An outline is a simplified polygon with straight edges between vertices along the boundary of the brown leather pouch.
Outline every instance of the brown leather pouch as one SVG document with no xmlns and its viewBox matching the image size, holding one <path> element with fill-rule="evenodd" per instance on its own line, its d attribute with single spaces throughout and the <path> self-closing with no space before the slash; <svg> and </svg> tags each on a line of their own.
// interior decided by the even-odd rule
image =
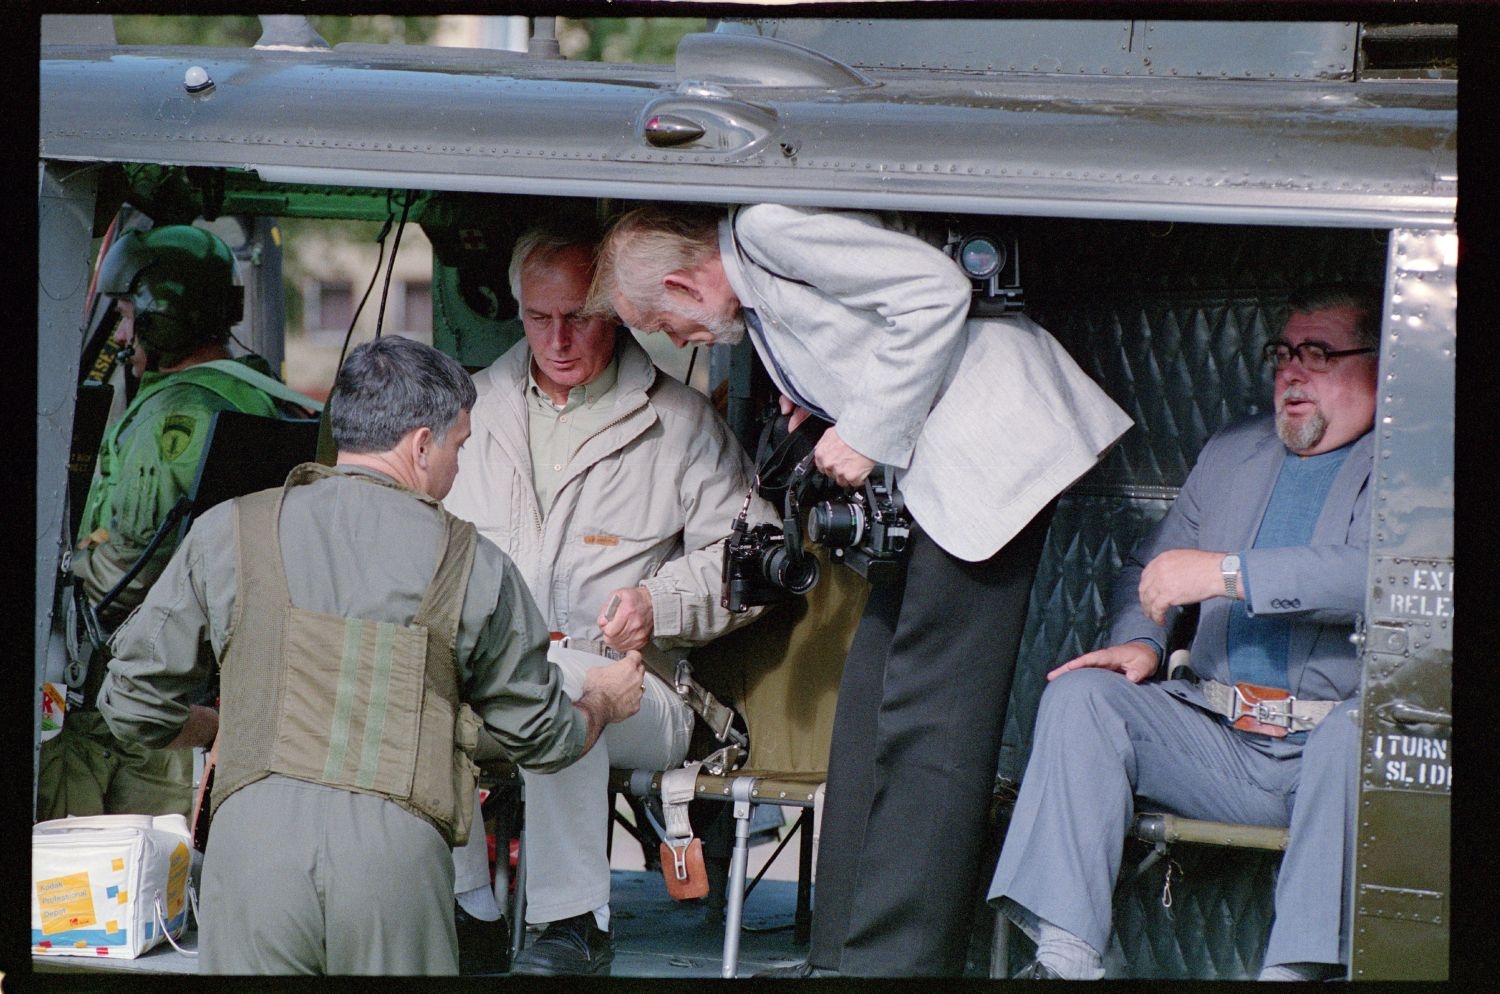
<svg viewBox="0 0 1500 994">
<path fill-rule="evenodd" d="M 1240 702 L 1236 709 L 1245 711 L 1233 721 L 1233 727 L 1246 732 L 1273 737 L 1285 737 L 1289 730 L 1287 726 L 1265 723 L 1254 717 L 1253 710 L 1256 704 L 1263 701 L 1285 701 L 1291 696 L 1288 690 L 1240 682 L 1235 684 Z"/>
<path fill-rule="evenodd" d="M 702 850 L 701 839 L 694 837 L 683 849 L 676 849 L 663 840 L 660 846 L 661 868 L 669 896 L 674 900 L 685 900 L 707 896 L 709 885 Z"/>
</svg>

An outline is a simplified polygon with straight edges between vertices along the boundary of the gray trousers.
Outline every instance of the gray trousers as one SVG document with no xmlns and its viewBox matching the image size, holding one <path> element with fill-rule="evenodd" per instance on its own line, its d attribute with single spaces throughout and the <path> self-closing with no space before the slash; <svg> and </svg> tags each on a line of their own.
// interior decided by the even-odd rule
<svg viewBox="0 0 1500 994">
<path fill-rule="evenodd" d="M 434 827 L 386 799 L 274 775 L 241 788 L 224 800 L 215 815 L 203 866 L 199 945 L 201 974 L 331 974 L 458 975 L 450 849 Z"/>
<path fill-rule="evenodd" d="M 1289 843 L 1276 884 L 1274 921 L 1264 963 L 1347 963 L 1348 918 L 1345 900 L 1351 878 L 1359 751 L 1358 700 L 1340 705 L 1308 735 L 1305 745 L 1238 732 L 1211 714 L 1177 700 L 1154 684 L 1135 685 L 1114 672 L 1086 668 L 1063 675 L 1042 696 L 1031 756 L 989 894 L 1030 935 L 1038 916 L 1075 934 L 1102 953 L 1110 938 L 1112 896 L 1137 795 L 1144 807 L 1194 818 L 1289 828 Z"/>
</svg>

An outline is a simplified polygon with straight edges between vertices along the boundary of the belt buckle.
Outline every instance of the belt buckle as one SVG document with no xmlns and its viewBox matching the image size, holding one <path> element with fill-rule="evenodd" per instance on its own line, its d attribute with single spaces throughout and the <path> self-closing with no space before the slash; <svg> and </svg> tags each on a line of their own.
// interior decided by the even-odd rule
<svg viewBox="0 0 1500 994">
<path fill-rule="evenodd" d="M 1292 712 L 1297 699 L 1288 693 L 1283 697 L 1261 697 L 1265 692 L 1280 693 L 1276 688 L 1268 688 L 1241 682 L 1233 684 L 1235 704 L 1232 722 L 1236 729 L 1277 738 L 1285 737 L 1289 732 L 1293 719 Z M 1246 688 L 1254 692 L 1247 694 Z"/>
</svg>

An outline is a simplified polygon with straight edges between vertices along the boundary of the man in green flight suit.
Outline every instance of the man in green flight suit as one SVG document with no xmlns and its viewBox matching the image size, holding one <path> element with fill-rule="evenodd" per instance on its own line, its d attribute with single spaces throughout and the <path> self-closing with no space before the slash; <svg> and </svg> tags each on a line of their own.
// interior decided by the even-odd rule
<svg viewBox="0 0 1500 994">
<path fill-rule="evenodd" d="M 72 570 L 88 602 L 96 606 L 136 563 L 179 499 L 190 493 L 216 411 L 230 410 L 267 417 L 305 416 L 300 409 L 320 406 L 276 381 L 260 356 L 230 357 L 229 332 L 243 312 L 243 289 L 233 283 L 234 259 L 224 242 L 206 230 L 183 224 L 128 232 L 113 243 L 99 267 L 98 291 L 115 299 L 120 319 L 113 338 L 126 349 L 140 388 L 101 442 L 96 475 L 82 516 Z M 113 739 L 93 703 L 108 660 L 107 648 L 93 648 L 81 685 L 70 687 L 62 732 L 42 744 L 36 815 L 39 820 L 101 813 L 190 814 L 193 760 L 190 748 L 150 750 Z M 140 603 L 171 557 L 178 535 L 171 528 L 138 574 L 122 587 L 99 614 L 101 628 L 111 631 Z M 207 747 L 217 732 L 217 711 L 195 704 L 186 742 Z"/>
</svg>

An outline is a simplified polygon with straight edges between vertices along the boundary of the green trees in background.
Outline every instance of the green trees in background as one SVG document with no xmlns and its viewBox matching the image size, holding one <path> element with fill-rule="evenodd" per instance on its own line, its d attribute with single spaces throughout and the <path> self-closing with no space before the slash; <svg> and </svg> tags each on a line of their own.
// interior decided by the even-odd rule
<svg viewBox="0 0 1500 994">
<path fill-rule="evenodd" d="M 684 34 L 709 30 L 705 18 L 638 18 L 563 19 L 567 26 L 579 25 L 589 33 L 586 45 L 579 51 L 563 50 L 572 59 L 621 63 L 668 64 L 673 63 L 678 42 Z M 565 30 L 560 25 L 559 38 L 565 37 Z"/>
<path fill-rule="evenodd" d="M 262 32 L 258 17 L 251 16 L 120 15 L 114 15 L 117 42 L 127 45 L 194 45 L 248 47 L 255 44 Z M 308 18 L 315 28 L 331 45 L 345 42 L 394 43 L 422 44 L 430 38 L 437 25 L 437 17 L 373 15 L 369 16 L 316 16 Z"/>
<path fill-rule="evenodd" d="M 677 43 L 683 34 L 707 30 L 705 18 L 561 18 L 557 32 L 564 56 L 574 60 L 664 64 L 672 62 Z M 114 15 L 117 41 L 123 45 L 199 45 L 249 48 L 262 36 L 257 16 Z M 345 42 L 425 44 L 433 37 L 440 19 L 434 16 L 402 16 L 380 15 L 336 16 L 310 16 L 309 21 L 332 46 Z"/>
</svg>

